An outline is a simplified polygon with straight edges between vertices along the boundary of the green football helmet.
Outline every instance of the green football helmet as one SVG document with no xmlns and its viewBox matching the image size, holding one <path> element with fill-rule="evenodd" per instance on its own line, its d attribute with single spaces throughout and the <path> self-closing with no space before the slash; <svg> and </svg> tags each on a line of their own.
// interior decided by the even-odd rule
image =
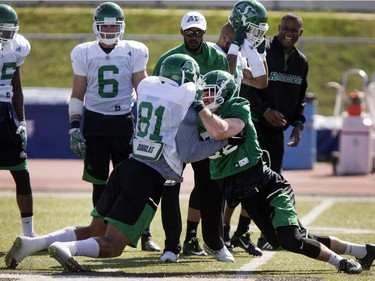
<svg viewBox="0 0 375 281">
<path fill-rule="evenodd" d="M 193 58 L 188 55 L 184 54 L 173 54 L 164 59 L 161 65 L 160 70 L 159 76 L 161 81 L 173 84 L 179 86 L 185 83 L 190 82 L 197 84 L 199 80 L 200 74 L 200 69 L 198 64 Z"/>
<path fill-rule="evenodd" d="M 8 5 L 4 4 L 0 4 L 0 44 L 4 44 L 7 43 L 12 42 L 19 29 L 18 21 L 18 17 L 17 14 L 13 8 Z"/>
<path fill-rule="evenodd" d="M 95 10 L 93 20 L 94 20 L 93 25 L 93 30 L 96 35 L 97 40 L 107 45 L 111 45 L 115 44 L 119 40 L 121 40 L 124 33 L 125 27 L 125 17 L 123 11 L 121 7 L 115 3 L 111 2 L 106 2 L 99 5 Z M 102 25 L 117 25 L 117 32 L 102 32 Z"/>
<path fill-rule="evenodd" d="M 255 0 L 241 0 L 234 5 L 229 18 L 229 22 L 233 27 L 235 31 L 239 30 L 242 28 L 246 33 L 248 41 L 256 48 L 263 42 L 266 33 L 269 27 L 267 22 L 268 20 L 268 15 L 267 11 L 263 5 L 259 2 Z"/>
<path fill-rule="evenodd" d="M 221 105 L 231 97 L 236 95 L 238 88 L 237 82 L 231 74 L 225 71 L 221 70 L 214 70 L 207 73 L 202 77 L 203 95 L 202 99 L 208 109 L 214 111 Z"/>
</svg>

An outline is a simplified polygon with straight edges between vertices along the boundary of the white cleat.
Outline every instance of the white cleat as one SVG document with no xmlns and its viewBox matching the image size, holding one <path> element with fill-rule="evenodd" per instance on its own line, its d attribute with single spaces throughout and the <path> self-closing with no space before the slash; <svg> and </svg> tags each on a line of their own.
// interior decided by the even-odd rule
<svg viewBox="0 0 375 281">
<path fill-rule="evenodd" d="M 74 260 L 70 252 L 69 248 L 64 246 L 61 242 L 54 242 L 49 246 L 48 251 L 49 255 L 53 258 L 57 260 L 60 264 L 66 271 L 75 272 L 79 272 L 86 271 L 78 262 Z"/>
<path fill-rule="evenodd" d="M 234 262 L 235 260 L 233 256 L 229 251 L 225 245 L 224 245 L 222 249 L 218 250 L 214 250 L 210 249 L 204 242 L 203 246 L 204 250 L 209 254 L 215 257 L 216 259 L 217 260 L 223 262 Z"/>
<path fill-rule="evenodd" d="M 160 257 L 160 261 L 163 263 L 174 263 L 178 262 L 178 259 L 179 255 L 177 255 L 170 251 L 165 251 Z"/>
<path fill-rule="evenodd" d="M 7 253 L 5 256 L 5 263 L 7 268 L 15 269 L 21 262 L 24 258 L 34 253 L 35 251 L 31 248 L 32 244 L 32 239 L 28 237 L 24 236 L 20 236 L 15 239 L 11 248 Z"/>
</svg>

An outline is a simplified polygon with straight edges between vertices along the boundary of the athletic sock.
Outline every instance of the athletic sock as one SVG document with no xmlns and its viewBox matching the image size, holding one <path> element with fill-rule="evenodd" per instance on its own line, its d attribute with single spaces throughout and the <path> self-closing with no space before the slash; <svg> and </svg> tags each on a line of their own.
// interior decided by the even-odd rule
<svg viewBox="0 0 375 281">
<path fill-rule="evenodd" d="M 356 244 L 347 242 L 347 247 L 344 253 L 355 257 L 360 259 L 366 256 L 367 252 L 366 247 L 365 245 Z"/>
<path fill-rule="evenodd" d="M 332 253 L 328 261 L 328 263 L 329 263 L 337 267 L 339 266 L 340 262 L 340 261 L 344 258 L 340 256 L 335 253 Z"/>
<path fill-rule="evenodd" d="M 24 236 L 31 237 L 32 237 L 36 236 L 34 232 L 34 223 L 33 216 L 29 216 L 27 217 L 21 217 L 21 219 L 23 231 Z"/>
<path fill-rule="evenodd" d="M 89 238 L 89 239 L 73 242 L 76 246 L 76 254 L 73 254 L 72 249 L 71 251 L 72 255 L 84 256 L 96 258 L 99 256 L 99 252 L 100 250 L 98 242 L 93 238 Z"/>
</svg>

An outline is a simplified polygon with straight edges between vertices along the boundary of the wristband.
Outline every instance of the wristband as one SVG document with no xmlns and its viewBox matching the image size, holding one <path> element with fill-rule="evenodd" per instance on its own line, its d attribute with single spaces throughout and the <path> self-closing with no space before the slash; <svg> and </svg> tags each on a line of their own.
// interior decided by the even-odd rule
<svg viewBox="0 0 375 281">
<path fill-rule="evenodd" d="M 235 44 L 231 44 L 227 54 L 230 55 L 238 55 L 239 47 L 239 46 Z"/>
<path fill-rule="evenodd" d="M 251 49 L 247 40 L 245 40 L 245 42 L 244 47 L 249 66 L 250 66 L 252 74 L 254 78 L 261 76 L 266 75 L 266 70 L 264 65 L 263 60 L 260 55 L 255 48 Z"/>
<path fill-rule="evenodd" d="M 79 128 L 80 126 L 80 120 L 78 119 L 72 119 L 70 122 L 71 128 Z"/>
</svg>

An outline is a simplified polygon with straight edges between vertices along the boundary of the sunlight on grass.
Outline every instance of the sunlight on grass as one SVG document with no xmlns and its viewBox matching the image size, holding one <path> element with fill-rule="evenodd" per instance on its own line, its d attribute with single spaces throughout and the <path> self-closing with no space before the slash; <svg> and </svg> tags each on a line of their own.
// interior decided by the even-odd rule
<svg viewBox="0 0 375 281">
<path fill-rule="evenodd" d="M 234 249 L 233 254 L 236 259 L 235 263 L 221 263 L 214 260 L 212 256 L 200 257 L 188 257 L 181 254 L 178 264 L 162 264 L 158 261 L 161 253 L 142 252 L 139 247 L 135 249 L 128 247 L 120 257 L 109 259 L 95 259 L 84 257 L 76 257 L 83 266 L 93 271 L 94 276 L 109 276 L 162 277 L 168 276 L 226 278 L 238 276 L 238 269 L 250 262 L 256 260 L 239 248 Z M 265 264 L 254 270 L 242 272 L 240 276 L 261 279 L 266 277 L 281 280 L 326 280 L 330 281 L 367 280 L 374 277 L 372 270 L 354 278 L 343 274 L 338 274 L 336 269 L 328 264 L 316 261 L 303 256 L 283 251 L 279 251 Z M 59 198 L 55 196 L 49 197 L 48 192 L 41 195 L 37 191 L 34 199 L 35 217 L 35 229 L 38 234 L 43 234 L 63 228 L 70 225 L 87 225 L 91 220 L 89 214 L 91 210 L 91 194 Z M 0 257 L 2 261 L 0 268 L 0 273 L 39 274 L 48 275 L 61 273 L 62 269 L 45 251 L 37 253 L 26 258 L 15 271 L 4 269 L 3 258 L 16 236 L 22 232 L 14 194 L 8 192 L 0 196 L 1 227 L 0 232 Z M 368 221 L 369 217 L 366 213 L 374 214 L 375 204 L 367 202 L 338 202 L 313 223 L 314 228 L 327 226 L 339 228 L 360 228 L 373 229 L 373 223 Z M 154 239 L 163 249 L 164 243 L 164 233 L 161 222 L 160 210 L 158 210 L 152 223 L 151 230 Z M 349 232 L 335 235 L 342 239 L 360 243 L 367 241 L 374 241 L 374 233 L 353 233 Z M 312 200 L 299 200 L 298 207 L 299 215 L 303 216 L 320 203 L 318 199 L 312 197 Z M 181 237 L 181 244 L 185 238 L 188 197 L 184 195 L 181 200 L 181 206 L 183 226 Z M 232 233 L 234 232 L 238 219 L 240 208 L 236 208 L 235 212 L 232 218 Z M 256 241 L 259 236 L 259 230 L 251 223 L 252 240 Z M 202 242 L 200 227 L 198 235 Z M 342 211 L 345 207 L 345 220 Z"/>
</svg>

